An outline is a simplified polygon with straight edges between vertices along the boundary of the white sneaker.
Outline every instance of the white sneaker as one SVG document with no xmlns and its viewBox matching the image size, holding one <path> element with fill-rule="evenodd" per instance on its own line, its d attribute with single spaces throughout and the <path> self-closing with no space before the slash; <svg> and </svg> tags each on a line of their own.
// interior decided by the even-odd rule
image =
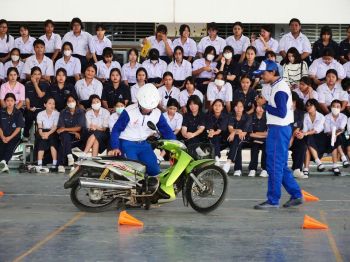
<svg viewBox="0 0 350 262">
<path fill-rule="evenodd" d="M 303 179 L 307 179 L 308 177 L 308 176 L 304 174 L 304 173 L 299 170 L 301 169 L 295 169 L 293 172 L 293 176 L 296 178 Z"/>
<path fill-rule="evenodd" d="M 249 177 L 255 177 L 256 173 L 256 171 L 254 170 L 250 170 L 248 176 Z"/>
<path fill-rule="evenodd" d="M 41 173 L 42 174 L 47 173 L 51 172 L 50 171 L 48 168 L 40 166 L 37 166 L 35 167 L 36 173 Z"/>
<path fill-rule="evenodd" d="M 74 159 L 72 154 L 68 154 L 67 156 L 68 162 L 68 166 L 73 166 L 74 164 Z"/>
<path fill-rule="evenodd" d="M 268 174 L 266 170 L 262 170 L 260 174 L 260 177 L 264 177 L 264 178 L 268 177 Z"/>
<path fill-rule="evenodd" d="M 65 173 L 65 167 L 60 165 L 59 167 L 58 165 L 58 173 Z"/>
<path fill-rule="evenodd" d="M 220 158 L 217 156 L 215 156 L 215 164 L 216 166 L 220 166 Z"/>
<path fill-rule="evenodd" d="M 223 167 L 223 169 L 227 174 L 229 172 L 231 165 L 231 163 L 230 162 L 226 162 Z"/>
<path fill-rule="evenodd" d="M 209 155 L 209 152 L 207 151 L 204 152 L 200 147 L 197 147 L 195 150 L 199 157 L 205 157 Z"/>
<path fill-rule="evenodd" d="M 8 165 L 7 165 L 5 160 L 2 160 L 0 163 L 0 172 L 8 172 L 9 170 Z"/>
<path fill-rule="evenodd" d="M 234 171 L 233 177 L 234 176 L 241 176 L 242 175 L 242 171 L 241 170 L 238 170 Z"/>
</svg>

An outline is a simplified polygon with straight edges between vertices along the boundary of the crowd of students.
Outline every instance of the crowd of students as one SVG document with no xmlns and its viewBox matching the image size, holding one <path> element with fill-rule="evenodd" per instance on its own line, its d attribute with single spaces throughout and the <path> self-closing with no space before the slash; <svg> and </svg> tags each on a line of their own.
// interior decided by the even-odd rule
<svg viewBox="0 0 350 262">
<path fill-rule="evenodd" d="M 37 39 L 31 37 L 28 25 L 20 25 L 20 36 L 16 40 L 8 33 L 8 21 L 0 19 L 0 79 L 2 83 L 0 91 L 1 114 L 0 129 L 0 170 L 8 170 L 7 164 L 19 143 L 28 141 L 31 129 L 35 123 L 35 142 L 38 166 L 45 164 L 45 153 L 49 153 L 52 159 L 53 171 L 64 172 L 64 166 L 74 164 L 72 148 L 79 145 L 85 154 L 91 153 L 93 157 L 109 148 L 110 132 L 125 107 L 133 103 L 137 103 L 136 94 L 147 83 L 152 83 L 158 88 L 161 99 L 159 106 L 175 135 L 189 146 L 204 143 L 213 144 L 216 164 L 220 165 L 221 150 L 229 148 L 227 160 L 222 167 L 227 173 L 234 162 L 234 175 L 242 176 L 242 149 L 248 147 L 251 151 L 251 161 L 249 165 L 249 176 L 255 176 L 258 169 L 259 152 L 261 151 L 260 176 L 267 177 L 265 158 L 265 141 L 268 131 L 264 107 L 257 104 L 256 97 L 261 96 L 268 100 L 272 86 L 263 83 L 259 76 L 259 69 L 264 69 L 266 59 L 276 61 L 280 55 L 282 59 L 278 66 L 278 74 L 292 89 L 294 114 L 293 133 L 290 143 L 293 163 L 292 167 L 294 176 L 300 178 L 308 178 L 310 160 L 316 161 L 318 171 L 326 170 L 320 159 L 324 153 L 332 153 L 334 175 L 342 175 L 338 163 L 339 157 L 343 167 L 349 167 L 350 144 L 346 134 L 350 127 L 350 106 L 349 102 L 350 84 L 350 26 L 347 30 L 347 37 L 339 44 L 332 40 L 332 30 L 327 26 L 322 27 L 319 39 L 312 46 L 306 35 L 301 32 L 301 22 L 295 18 L 289 20 L 290 32 L 284 35 L 279 42 L 272 38 L 272 26 L 262 24 L 259 35 L 245 36 L 242 22 L 235 22 L 232 29 L 233 35 L 224 39 L 218 35 L 218 27 L 214 22 L 207 25 L 208 34 L 197 43 L 190 36 L 190 27 L 184 23 L 180 28 L 180 36 L 172 41 L 167 36 L 167 26 L 158 24 L 155 35 L 143 40 L 151 46 L 146 58 L 140 61 L 139 51 L 133 48 L 128 51 L 128 62 L 122 66 L 113 59 L 112 43 L 105 35 L 106 29 L 103 24 L 97 24 L 94 36 L 83 30 L 83 23 L 78 17 L 71 20 L 71 30 L 62 37 L 54 32 L 54 22 L 48 19 L 44 24 L 44 34 Z"/>
</svg>

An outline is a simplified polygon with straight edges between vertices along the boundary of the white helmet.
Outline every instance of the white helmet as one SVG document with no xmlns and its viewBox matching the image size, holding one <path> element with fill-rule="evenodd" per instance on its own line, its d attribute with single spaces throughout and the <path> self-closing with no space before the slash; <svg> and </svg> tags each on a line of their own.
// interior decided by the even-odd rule
<svg viewBox="0 0 350 262">
<path fill-rule="evenodd" d="M 138 102 L 141 107 L 145 109 L 153 109 L 157 107 L 160 101 L 160 96 L 158 90 L 153 84 L 149 83 L 147 84 L 144 85 L 144 86 L 140 88 L 136 96 Z"/>
</svg>

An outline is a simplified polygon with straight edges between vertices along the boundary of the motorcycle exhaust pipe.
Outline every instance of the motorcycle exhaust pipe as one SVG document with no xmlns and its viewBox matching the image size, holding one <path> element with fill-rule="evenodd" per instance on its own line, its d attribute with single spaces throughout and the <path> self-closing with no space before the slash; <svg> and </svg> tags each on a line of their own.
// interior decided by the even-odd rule
<svg viewBox="0 0 350 262">
<path fill-rule="evenodd" d="M 123 190 L 132 189 L 134 186 L 131 184 L 127 182 L 121 181 L 113 181 L 103 180 L 91 178 L 81 178 L 83 177 L 79 178 L 79 183 L 81 187 L 86 188 L 95 188 L 106 189 Z"/>
</svg>

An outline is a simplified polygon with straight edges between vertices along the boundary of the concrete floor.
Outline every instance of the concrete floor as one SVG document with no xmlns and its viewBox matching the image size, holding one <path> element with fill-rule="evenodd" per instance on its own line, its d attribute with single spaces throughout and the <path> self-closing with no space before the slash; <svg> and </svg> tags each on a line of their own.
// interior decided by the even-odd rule
<svg viewBox="0 0 350 262">
<path fill-rule="evenodd" d="M 63 184 L 67 176 L 58 174 L 41 175 L 29 174 L 19 174 L 12 171 L 12 174 L 0 174 L 0 188 L 5 194 L 0 200 L 0 261 L 177 261 L 318 261 L 350 261 L 350 177 L 334 177 L 327 175 L 313 176 L 308 180 L 300 181 L 302 188 L 321 198 L 320 202 L 308 203 L 296 209 L 281 209 L 269 212 L 252 210 L 253 205 L 263 200 L 266 192 L 266 178 L 231 177 L 226 201 L 219 209 L 207 215 L 197 213 L 189 207 L 184 207 L 181 199 L 169 204 L 146 211 L 139 208 L 127 211 L 144 222 L 144 228 L 133 228 L 117 225 L 118 211 L 114 210 L 97 214 L 81 213 L 71 204 L 68 192 L 63 189 Z M 329 224 L 330 230 L 301 230 L 304 213 Z M 282 203 L 288 198 L 284 191 Z"/>
</svg>

